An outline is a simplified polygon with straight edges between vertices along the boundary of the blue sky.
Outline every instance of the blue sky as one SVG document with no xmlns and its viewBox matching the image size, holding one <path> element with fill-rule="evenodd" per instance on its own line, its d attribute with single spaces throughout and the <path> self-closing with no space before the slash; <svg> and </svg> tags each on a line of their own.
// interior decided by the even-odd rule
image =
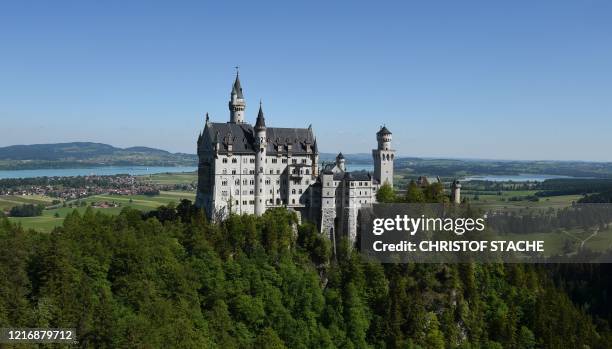
<svg viewBox="0 0 612 349">
<path fill-rule="evenodd" d="M 247 120 L 254 122 L 261 97 L 268 125 L 290 127 L 313 125 L 322 152 L 368 152 L 375 144 L 375 132 L 383 122 L 394 132 L 394 146 L 402 156 L 514 159 L 565 159 L 612 161 L 612 2 L 603 0 L 548 1 L 278 1 L 175 1 L 171 2 L 135 1 L 5 1 L 0 3 L 0 145 L 74 141 L 95 141 L 121 146 L 142 145 L 183 152 L 195 152 L 195 141 L 207 110 L 214 121 L 228 120 L 227 102 L 236 64 L 240 66 L 247 106 Z"/>
</svg>

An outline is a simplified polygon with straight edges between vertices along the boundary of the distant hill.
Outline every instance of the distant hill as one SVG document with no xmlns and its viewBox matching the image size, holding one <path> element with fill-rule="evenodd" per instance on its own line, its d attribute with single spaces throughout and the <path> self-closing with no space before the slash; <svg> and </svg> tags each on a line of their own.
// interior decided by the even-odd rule
<svg viewBox="0 0 612 349">
<path fill-rule="evenodd" d="M 125 148 L 119 148 L 107 144 L 88 142 L 73 142 L 69 143 L 20 145 L 0 147 L 0 169 L 24 169 L 57 168 L 100 166 L 196 166 L 198 157 L 194 154 L 173 153 L 163 150 L 140 146 Z"/>
</svg>

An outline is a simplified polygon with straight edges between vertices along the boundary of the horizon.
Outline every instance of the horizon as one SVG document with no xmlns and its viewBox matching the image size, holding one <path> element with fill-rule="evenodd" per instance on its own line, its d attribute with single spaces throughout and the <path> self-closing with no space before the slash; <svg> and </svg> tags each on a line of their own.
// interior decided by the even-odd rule
<svg viewBox="0 0 612 349">
<path fill-rule="evenodd" d="M 409 159 L 411 158 L 423 160 L 448 160 L 471 161 L 514 162 L 574 162 L 595 163 L 610 164 L 612 161 L 584 160 L 569 159 L 565 160 L 545 159 L 513 159 L 491 158 L 458 157 L 445 156 L 435 157 L 412 155 L 398 154 L 395 159 Z M 175 154 L 184 154 L 197 156 L 197 153 L 181 152 L 173 152 L 169 150 L 160 148 L 153 146 L 132 145 L 130 146 L 119 146 L 108 143 L 84 141 L 80 141 L 49 143 L 15 144 L 0 147 L 1 148 L 16 146 L 27 146 L 50 145 L 80 143 L 89 143 L 105 145 L 124 150 L 134 148 L 149 148 L 155 150 L 163 151 Z M 371 153 L 363 152 L 341 152 L 346 156 L 351 156 L 362 155 L 371 156 Z M 338 152 L 328 151 L 319 151 L 319 154 L 333 155 L 338 154 Z"/>
<path fill-rule="evenodd" d="M 83 139 L 124 148 L 131 144 L 193 155 L 206 111 L 214 122 L 228 121 L 227 103 L 237 64 L 246 100 L 246 121 L 253 124 L 260 98 L 270 127 L 306 127 L 311 123 L 321 149 L 328 153 L 367 153 L 376 145 L 375 134 L 379 125 L 386 124 L 394 135 L 393 146 L 403 157 L 521 161 L 566 161 L 611 162 L 612 130 L 612 46 L 603 44 L 612 33 L 612 24 L 607 18 L 612 6 L 609 2 L 522 1 L 505 4 L 474 1 L 468 3 L 408 4 L 401 2 L 379 6 L 369 3 L 279 3 L 266 9 L 252 3 L 208 4 L 189 2 L 176 6 L 140 2 L 72 3 L 6 3 L 0 5 L 0 30 L 5 33 L 5 55 L 0 64 L 4 83 L 0 87 L 0 117 L 4 121 L 0 145 L 68 143 Z"/>
</svg>

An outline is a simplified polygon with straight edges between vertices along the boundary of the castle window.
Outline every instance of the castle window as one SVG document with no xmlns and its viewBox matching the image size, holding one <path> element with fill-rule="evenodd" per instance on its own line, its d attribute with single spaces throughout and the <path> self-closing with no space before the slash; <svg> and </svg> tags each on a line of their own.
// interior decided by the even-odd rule
<svg viewBox="0 0 612 349">
<path fill-rule="evenodd" d="M 272 161 L 272 163 L 275 163 L 273 164 L 277 163 L 277 159 L 275 158 L 273 158 Z"/>
<path fill-rule="evenodd" d="M 223 169 L 222 173 L 223 171 L 223 174 L 227 174 L 227 169 Z"/>
<path fill-rule="evenodd" d="M 252 179 L 248 182 L 252 185 L 254 185 L 254 180 Z"/>
<path fill-rule="evenodd" d="M 270 179 L 266 179 L 265 183 L 266 185 L 270 185 L 271 184 L 271 180 Z"/>
<path fill-rule="evenodd" d="M 296 194 L 296 190 L 294 189 L 292 189 L 292 194 Z"/>
<path fill-rule="evenodd" d="M 227 180 L 223 180 L 222 182 L 222 186 L 227 186 Z"/>
<path fill-rule="evenodd" d="M 283 164 L 286 164 L 287 163 L 287 159 L 283 158 L 282 161 Z"/>
<path fill-rule="evenodd" d="M 239 201 L 237 199 L 235 202 L 235 205 L 239 205 Z"/>
<path fill-rule="evenodd" d="M 302 164 L 306 164 L 307 162 L 307 160 L 306 159 L 302 159 L 301 162 Z"/>
<path fill-rule="evenodd" d="M 276 171 L 276 174 L 280 174 L 280 170 L 278 168 Z"/>
<path fill-rule="evenodd" d="M 292 164 L 297 164 L 297 159 L 292 159 Z"/>
<path fill-rule="evenodd" d="M 295 199 L 292 199 L 292 204 L 295 204 Z"/>
<path fill-rule="evenodd" d="M 250 170 L 249 173 L 250 174 L 254 174 L 254 170 Z"/>
<path fill-rule="evenodd" d="M 310 170 L 308 169 L 306 169 L 305 172 L 305 174 L 309 175 L 310 174 Z"/>
<path fill-rule="evenodd" d="M 239 195 L 240 193 L 240 192 L 237 188 L 235 191 L 235 195 Z"/>
<path fill-rule="evenodd" d="M 255 159 L 254 158 L 250 158 L 250 163 L 255 163 Z"/>
<path fill-rule="evenodd" d="M 228 162 L 227 158 L 223 158 L 222 160 L 222 164 L 223 162 L 224 164 Z"/>
<path fill-rule="evenodd" d="M 281 199 L 277 198 L 276 200 L 276 204 L 279 205 L 281 204 Z"/>
<path fill-rule="evenodd" d="M 270 169 L 269 174 L 273 174 L 274 172 L 274 170 L 272 169 Z"/>
<path fill-rule="evenodd" d="M 239 186 L 240 184 L 240 180 L 238 179 L 235 180 L 235 185 Z"/>
<path fill-rule="evenodd" d="M 233 164 L 236 164 L 237 163 L 237 159 L 235 158 L 233 158 L 232 161 Z"/>
<path fill-rule="evenodd" d="M 276 181 L 277 186 L 278 185 L 280 185 L 280 181 L 278 178 Z"/>
<path fill-rule="evenodd" d="M 303 192 L 302 188 L 301 190 L 300 188 L 298 191 L 299 194 L 302 194 Z"/>
<path fill-rule="evenodd" d="M 236 174 L 236 170 L 234 170 L 236 169 L 232 170 L 232 175 L 235 175 Z"/>
<path fill-rule="evenodd" d="M 254 194 L 254 191 L 252 190 L 250 190 L 249 194 L 252 195 Z"/>
<path fill-rule="evenodd" d="M 247 201 L 245 200 L 243 200 L 243 205 L 247 205 Z"/>
<path fill-rule="evenodd" d="M 250 200 L 249 203 L 250 204 L 252 205 L 256 202 L 254 200 Z"/>
</svg>

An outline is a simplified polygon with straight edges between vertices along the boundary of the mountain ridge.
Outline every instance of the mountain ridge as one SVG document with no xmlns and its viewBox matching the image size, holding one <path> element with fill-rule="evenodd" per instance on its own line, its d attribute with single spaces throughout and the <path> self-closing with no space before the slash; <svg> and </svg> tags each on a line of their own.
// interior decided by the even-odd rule
<svg viewBox="0 0 612 349">
<path fill-rule="evenodd" d="M 89 142 L 67 142 L 63 143 L 33 144 L 27 145 L 13 145 L 0 148 L 0 169 L 5 170 L 30 169 L 61 168 L 95 166 L 140 166 L 197 166 L 197 158 L 196 154 L 174 153 L 163 150 L 149 147 L 137 146 L 122 148 L 103 143 Z"/>
</svg>

